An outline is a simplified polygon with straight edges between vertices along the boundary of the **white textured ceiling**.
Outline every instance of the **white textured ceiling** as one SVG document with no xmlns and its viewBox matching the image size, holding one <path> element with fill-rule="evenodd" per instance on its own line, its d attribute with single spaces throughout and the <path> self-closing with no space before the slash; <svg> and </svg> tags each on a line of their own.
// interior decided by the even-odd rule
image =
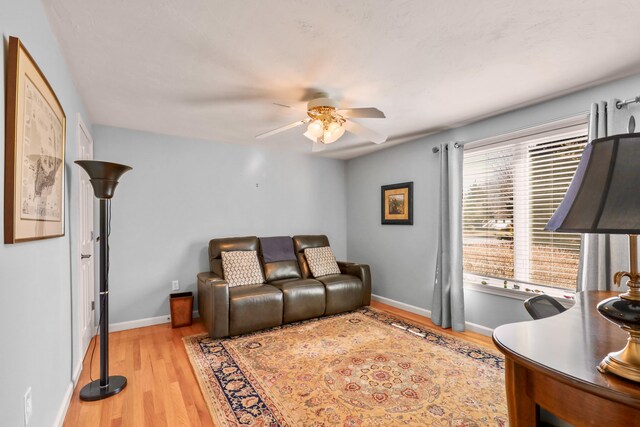
<svg viewBox="0 0 640 427">
<path fill-rule="evenodd" d="M 481 0 L 348 1 L 268 0 L 227 1 L 211 0 L 42 0 L 88 109 L 92 123 L 233 143 L 265 145 L 308 152 L 311 148 L 300 127 L 261 141 L 253 136 L 304 117 L 299 113 L 272 105 L 273 101 L 303 107 L 307 95 L 317 89 L 329 92 L 343 107 L 377 107 L 387 114 L 387 119 L 362 119 L 358 122 L 390 136 L 389 143 L 377 146 L 347 135 L 320 155 L 349 158 L 425 134 L 640 71 L 640 8 L 637 0 Z"/>
</svg>

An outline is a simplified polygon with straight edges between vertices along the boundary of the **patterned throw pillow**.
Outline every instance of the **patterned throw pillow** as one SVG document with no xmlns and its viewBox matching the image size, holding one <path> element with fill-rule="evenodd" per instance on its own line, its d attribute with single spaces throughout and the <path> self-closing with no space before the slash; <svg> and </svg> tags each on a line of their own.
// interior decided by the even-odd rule
<svg viewBox="0 0 640 427">
<path fill-rule="evenodd" d="M 304 253 L 311 272 L 314 278 L 334 274 L 341 274 L 338 265 L 330 247 L 324 247 L 308 248 L 304 250 Z"/>
<path fill-rule="evenodd" d="M 258 259 L 256 251 L 223 251 L 221 253 L 224 279 L 228 282 L 229 287 L 232 287 L 264 283 L 264 277 Z"/>
</svg>

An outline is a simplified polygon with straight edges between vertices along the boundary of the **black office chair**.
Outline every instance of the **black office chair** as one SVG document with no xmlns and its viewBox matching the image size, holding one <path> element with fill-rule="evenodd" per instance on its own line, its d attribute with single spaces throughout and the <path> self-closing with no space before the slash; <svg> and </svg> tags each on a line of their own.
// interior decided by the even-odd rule
<svg viewBox="0 0 640 427">
<path fill-rule="evenodd" d="M 524 303 L 525 308 L 534 320 L 550 317 L 563 312 L 567 309 L 552 297 L 544 294 L 527 299 Z"/>
</svg>

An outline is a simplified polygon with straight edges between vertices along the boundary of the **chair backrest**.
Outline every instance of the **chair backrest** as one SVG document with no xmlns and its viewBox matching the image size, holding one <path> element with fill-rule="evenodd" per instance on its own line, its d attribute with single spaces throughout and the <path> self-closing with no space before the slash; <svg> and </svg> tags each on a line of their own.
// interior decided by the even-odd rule
<svg viewBox="0 0 640 427">
<path fill-rule="evenodd" d="M 221 253 L 224 251 L 256 251 L 267 283 L 276 280 L 302 278 L 297 259 L 287 260 L 289 261 L 265 262 L 259 238 L 252 236 L 245 237 L 218 238 L 210 240 L 209 245 L 209 260 L 211 272 L 215 273 L 221 277 L 225 277 L 222 266 Z M 291 244 L 293 251 L 293 242 Z"/>
<path fill-rule="evenodd" d="M 246 237 L 222 238 L 209 240 L 209 260 L 211 272 L 215 273 L 221 277 L 224 277 L 223 273 L 221 255 L 223 251 L 259 251 L 259 241 L 257 237 L 253 236 L 248 236 Z"/>
<path fill-rule="evenodd" d="M 278 280 L 297 279 L 302 278 L 293 243 L 292 238 L 288 236 L 280 236 L 276 237 L 259 238 L 260 246 L 259 256 L 263 269 L 267 283 Z M 278 239 L 280 244 L 277 246 L 282 246 L 282 240 L 286 240 L 286 243 L 290 246 L 291 256 L 292 259 L 288 260 L 269 260 L 264 256 L 268 255 L 269 248 L 262 247 L 271 239 Z M 285 249 L 285 257 L 287 251 Z M 277 248 L 282 250 L 282 247 Z M 282 256 L 282 253 L 277 254 Z"/>
<path fill-rule="evenodd" d="M 303 278 L 307 278 L 312 277 L 311 273 L 304 254 L 304 249 L 308 248 L 323 247 L 330 246 L 329 241 L 326 235 L 297 235 L 292 237 L 296 254 Z"/>
<path fill-rule="evenodd" d="M 567 309 L 551 296 L 545 295 L 540 295 L 527 299 L 524 303 L 525 308 L 534 320 L 550 317 L 563 312 Z"/>
</svg>

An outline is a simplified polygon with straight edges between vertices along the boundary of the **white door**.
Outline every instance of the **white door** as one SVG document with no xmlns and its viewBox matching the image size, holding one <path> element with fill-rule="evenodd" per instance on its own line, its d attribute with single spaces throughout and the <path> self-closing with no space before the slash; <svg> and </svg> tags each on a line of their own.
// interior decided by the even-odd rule
<svg viewBox="0 0 640 427">
<path fill-rule="evenodd" d="M 79 306 L 80 344 L 80 358 L 82 359 L 95 332 L 94 323 L 94 253 L 93 210 L 94 196 L 92 187 L 89 181 L 89 177 L 84 170 L 80 170 L 79 185 L 79 210 L 80 228 L 79 232 L 80 240 L 80 273 Z M 78 156 L 79 160 L 93 160 L 93 140 L 78 114 L 78 124 L 77 135 L 79 151 Z"/>
</svg>

